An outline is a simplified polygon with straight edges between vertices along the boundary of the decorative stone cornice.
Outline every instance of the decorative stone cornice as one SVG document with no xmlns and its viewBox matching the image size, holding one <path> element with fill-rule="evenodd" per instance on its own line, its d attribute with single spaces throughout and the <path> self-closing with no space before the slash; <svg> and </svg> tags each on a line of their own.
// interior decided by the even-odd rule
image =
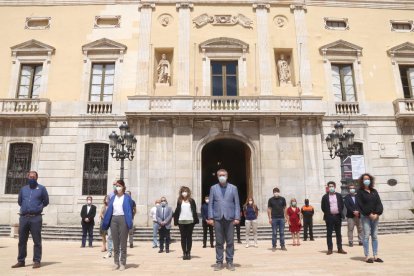
<svg viewBox="0 0 414 276">
<path fill-rule="evenodd" d="M 15 63 L 15 59 L 16 59 L 18 55 L 23 54 L 27 56 L 28 55 L 41 56 L 47 56 L 47 60 L 49 64 L 50 58 L 53 53 L 54 53 L 55 49 L 55 48 L 51 46 L 36 40 L 32 39 L 27 41 L 11 47 L 11 50 L 13 58 L 13 63 Z"/>
<path fill-rule="evenodd" d="M 155 3 L 153 2 L 141 2 L 139 3 L 138 4 L 138 10 L 145 9 L 149 9 L 154 10 L 155 8 Z"/>
<path fill-rule="evenodd" d="M 347 56 L 345 55 L 351 56 L 355 56 L 360 63 L 359 59 L 362 54 L 362 47 L 356 45 L 346 41 L 342 40 L 337 40 L 339 41 L 336 41 L 320 47 L 319 49 L 324 58 L 324 62 L 327 62 L 328 58 L 328 55 L 334 55 Z"/>
<path fill-rule="evenodd" d="M 176 8 L 177 10 L 182 9 L 188 9 L 192 10 L 194 8 L 194 4 L 190 2 L 178 2 L 180 3 L 176 3 Z"/>
<path fill-rule="evenodd" d="M 393 47 L 387 51 L 388 55 L 391 57 L 391 61 L 393 65 L 396 64 L 396 59 L 401 58 L 410 58 L 410 59 L 414 57 L 414 44 L 410 42 L 406 42 L 399 45 Z"/>
<path fill-rule="evenodd" d="M 210 16 L 206 13 L 203 14 L 193 19 L 193 22 L 197 28 L 200 28 L 210 23 L 210 24 L 215 25 L 234 25 L 238 24 L 246 28 L 252 28 L 253 21 L 249 18 L 243 15 L 244 14 L 239 14 L 235 16 L 227 14 L 216 15 Z"/>
<path fill-rule="evenodd" d="M 84 55 L 84 62 L 86 62 L 87 58 L 87 56 L 91 54 L 91 53 L 104 54 L 113 54 L 114 52 L 118 52 L 117 54 L 119 57 L 121 62 L 123 61 L 123 57 L 125 52 L 127 48 L 127 46 L 123 44 L 117 42 L 106 38 L 102 38 L 102 39 L 97 40 L 82 46 L 82 51 Z"/>
</svg>

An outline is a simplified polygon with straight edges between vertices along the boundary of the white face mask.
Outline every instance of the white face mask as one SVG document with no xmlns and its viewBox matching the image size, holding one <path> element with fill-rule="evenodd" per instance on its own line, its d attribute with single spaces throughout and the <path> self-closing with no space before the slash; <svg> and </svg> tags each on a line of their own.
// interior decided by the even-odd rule
<svg viewBox="0 0 414 276">
<path fill-rule="evenodd" d="M 253 205 L 253 201 L 249 201 L 250 206 L 252 203 Z"/>
<path fill-rule="evenodd" d="M 156 203 L 155 206 L 160 206 L 160 204 L 158 203 Z"/>
<path fill-rule="evenodd" d="M 188 193 L 186 192 L 182 192 L 182 196 L 185 197 L 187 197 Z"/>
<path fill-rule="evenodd" d="M 118 192 L 120 192 L 124 189 L 122 187 L 118 186 L 116 186 L 117 193 Z"/>
<path fill-rule="evenodd" d="M 275 193 L 274 194 L 275 197 L 279 197 L 280 193 L 277 192 Z"/>
<path fill-rule="evenodd" d="M 206 199 L 205 202 L 208 203 L 209 203 L 209 199 Z"/>
<path fill-rule="evenodd" d="M 91 205 L 92 201 L 91 200 L 87 200 L 87 204 L 90 205 Z"/>
<path fill-rule="evenodd" d="M 222 184 L 226 183 L 227 179 L 227 177 L 225 176 L 219 176 L 218 179 L 221 184 Z"/>
</svg>

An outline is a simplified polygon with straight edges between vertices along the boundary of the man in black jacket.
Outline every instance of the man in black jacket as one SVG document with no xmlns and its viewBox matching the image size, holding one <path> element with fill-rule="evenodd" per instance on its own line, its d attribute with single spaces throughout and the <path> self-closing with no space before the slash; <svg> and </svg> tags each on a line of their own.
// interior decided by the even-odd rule
<svg viewBox="0 0 414 276">
<path fill-rule="evenodd" d="M 343 200 L 340 194 L 335 192 L 336 184 L 335 182 L 329 180 L 328 184 L 329 192 L 322 197 L 321 206 L 324 213 L 324 219 L 326 224 L 327 230 L 327 242 L 328 250 L 327 255 L 331 255 L 333 253 L 333 249 L 332 236 L 333 230 L 335 230 L 337 243 L 338 253 L 343 254 L 348 254 L 342 248 L 341 226 L 341 222 L 344 205 Z"/>
<path fill-rule="evenodd" d="M 96 214 L 96 206 L 92 204 L 92 197 L 88 195 L 87 200 L 87 204 L 82 206 L 81 212 L 80 214 L 82 219 L 81 223 L 82 227 L 82 243 L 81 247 L 85 247 L 87 233 L 88 237 L 89 247 L 92 247 L 93 235 L 94 222 L 94 218 Z"/>
<path fill-rule="evenodd" d="M 357 211 L 356 196 L 356 191 L 355 186 L 356 185 L 352 184 L 348 186 L 350 192 L 344 199 L 344 203 L 347 210 L 346 216 L 347 218 L 348 238 L 349 246 L 352 247 L 353 245 L 353 234 L 355 226 L 357 227 L 359 245 L 362 245 L 363 235 L 362 226 L 360 222 L 360 215 L 358 209 Z"/>
</svg>

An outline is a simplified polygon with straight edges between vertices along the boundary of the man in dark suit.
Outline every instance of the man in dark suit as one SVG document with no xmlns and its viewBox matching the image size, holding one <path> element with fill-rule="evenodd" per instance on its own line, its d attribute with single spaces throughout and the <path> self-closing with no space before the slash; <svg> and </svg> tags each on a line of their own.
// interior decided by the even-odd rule
<svg viewBox="0 0 414 276">
<path fill-rule="evenodd" d="M 356 185 L 352 184 L 348 186 L 350 192 L 344 199 L 344 203 L 347 211 L 346 215 L 347 219 L 348 237 L 349 246 L 352 247 L 353 245 L 353 234 L 355 226 L 357 227 L 359 245 L 362 245 L 363 235 L 362 226 L 360 222 L 360 216 L 356 203 L 356 191 L 355 186 Z"/>
<path fill-rule="evenodd" d="M 96 206 L 92 204 L 92 197 L 88 195 L 87 200 L 87 204 L 82 206 L 81 212 L 80 214 L 82 219 L 81 223 L 82 227 L 82 243 L 81 247 L 85 247 L 87 233 L 88 237 L 89 247 L 92 247 L 93 235 L 94 222 L 94 218 L 96 214 Z"/>
<path fill-rule="evenodd" d="M 209 196 L 208 213 L 208 222 L 210 225 L 214 225 L 216 240 L 216 264 L 213 270 L 218 271 L 223 269 L 223 260 L 224 242 L 226 242 L 226 255 L 227 269 L 231 271 L 236 270 L 233 263 L 234 249 L 234 226 L 240 223 L 240 207 L 237 187 L 227 182 L 228 174 L 226 170 L 221 169 L 217 171 L 217 175 L 219 182 L 211 187 Z"/>
<path fill-rule="evenodd" d="M 334 181 L 330 181 L 326 184 L 328 184 L 329 192 L 322 197 L 321 206 L 324 213 L 324 219 L 326 224 L 327 230 L 327 242 L 328 250 L 327 255 L 331 255 L 333 253 L 333 249 L 332 236 L 333 230 L 335 230 L 338 253 L 343 254 L 348 254 L 342 248 L 341 223 L 344 205 L 342 197 L 340 194 L 335 192 L 336 184 Z"/>
<path fill-rule="evenodd" d="M 164 250 L 164 243 L 165 245 L 165 252 L 169 254 L 170 236 L 171 224 L 173 212 L 171 207 L 168 206 L 168 203 L 165 197 L 161 197 L 161 206 L 158 206 L 156 212 L 156 218 L 159 225 L 159 242 L 160 244 L 158 253 L 162 253 Z"/>
</svg>

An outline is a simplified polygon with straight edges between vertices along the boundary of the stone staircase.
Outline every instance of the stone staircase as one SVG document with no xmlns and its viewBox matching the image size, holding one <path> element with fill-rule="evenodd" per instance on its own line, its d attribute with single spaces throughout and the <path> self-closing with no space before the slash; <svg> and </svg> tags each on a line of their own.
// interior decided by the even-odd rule
<svg viewBox="0 0 414 276">
<path fill-rule="evenodd" d="M 81 232 L 82 234 L 81 226 L 64 225 L 58 226 L 52 226 L 44 225 L 43 227 L 42 236 L 44 240 L 81 241 Z M 379 234 L 389 234 L 414 233 L 414 220 L 410 219 L 411 220 L 386 221 L 381 221 L 379 225 Z M 134 241 L 152 241 L 152 227 L 137 227 L 135 230 Z M 259 240 L 271 240 L 271 227 L 270 226 L 259 226 L 258 231 L 258 236 Z M 326 228 L 324 224 L 316 224 L 314 227 L 314 238 L 322 238 L 326 237 Z M 197 225 L 194 230 L 193 235 L 193 241 L 202 241 L 202 229 L 201 225 Z M 10 236 L 11 227 L 8 225 L 0 225 L 0 237 Z M 177 227 L 172 227 L 171 234 L 172 241 L 180 240 L 180 235 Z M 101 240 L 98 227 L 96 226 L 94 230 L 94 240 Z M 241 239 L 244 240 L 245 231 L 245 227 L 241 226 Z M 286 226 L 285 233 L 285 238 L 290 239 L 291 235 Z M 346 222 L 344 222 L 342 232 L 343 236 L 346 236 Z"/>
</svg>

